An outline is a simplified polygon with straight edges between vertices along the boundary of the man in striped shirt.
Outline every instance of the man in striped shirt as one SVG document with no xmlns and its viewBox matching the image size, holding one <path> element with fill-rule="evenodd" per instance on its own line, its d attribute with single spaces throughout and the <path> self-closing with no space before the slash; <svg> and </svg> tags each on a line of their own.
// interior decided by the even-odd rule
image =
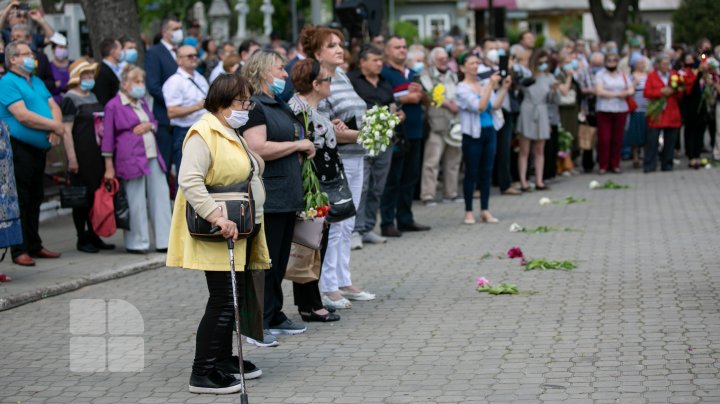
<svg viewBox="0 0 720 404">
<path fill-rule="evenodd" d="M 408 51 L 405 39 L 397 36 L 391 36 L 386 42 L 385 51 L 386 63 L 380 75 L 392 86 L 395 99 L 401 105 L 406 117 L 400 128 L 398 135 L 401 142 L 395 145 L 393 158 L 381 204 L 381 221 L 382 235 L 388 237 L 400 237 L 402 231 L 429 231 L 430 227 L 415 222 L 412 211 L 412 205 L 415 187 L 420 177 L 422 139 L 423 129 L 423 112 L 420 103 L 423 96 L 422 87 L 417 82 L 415 73 L 404 67 Z"/>
</svg>

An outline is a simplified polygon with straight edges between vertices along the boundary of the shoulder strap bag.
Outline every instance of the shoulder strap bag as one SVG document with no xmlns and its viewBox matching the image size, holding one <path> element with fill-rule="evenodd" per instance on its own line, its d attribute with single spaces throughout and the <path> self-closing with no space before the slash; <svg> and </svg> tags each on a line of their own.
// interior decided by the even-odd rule
<svg viewBox="0 0 720 404">
<path fill-rule="evenodd" d="M 255 220 L 255 208 L 251 185 L 251 181 L 255 173 L 255 167 L 252 159 L 242 139 L 238 139 L 250 162 L 251 168 L 248 178 L 240 183 L 224 186 L 206 186 L 208 193 L 220 206 L 222 216 L 236 223 L 240 239 L 246 239 L 255 234 L 256 227 Z M 204 218 L 200 217 L 190 203 L 186 203 L 186 217 L 189 233 L 193 238 L 205 241 L 222 242 L 226 240 L 220 231 L 211 232 L 214 226 Z"/>
</svg>

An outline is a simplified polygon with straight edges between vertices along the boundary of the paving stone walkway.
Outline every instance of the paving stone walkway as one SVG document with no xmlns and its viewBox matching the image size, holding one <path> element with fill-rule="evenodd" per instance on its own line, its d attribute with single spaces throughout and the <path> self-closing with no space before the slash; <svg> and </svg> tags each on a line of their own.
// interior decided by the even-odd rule
<svg viewBox="0 0 720 404">
<path fill-rule="evenodd" d="M 339 323 L 324 324 L 310 323 L 306 334 L 280 337 L 279 348 L 246 347 L 246 356 L 264 370 L 262 378 L 247 382 L 252 403 L 720 403 L 720 169 L 646 175 L 631 173 L 609 177 L 583 176 L 562 179 L 552 184 L 552 191 L 515 197 L 495 196 L 490 200 L 493 213 L 503 221 L 497 225 L 462 226 L 462 204 L 415 207 L 417 221 L 434 226 L 431 232 L 405 235 L 382 246 L 369 246 L 352 254 L 353 283 L 379 295 L 375 301 L 355 303 Z M 187 390 L 195 333 L 207 296 L 201 272 L 162 268 L 99 284 L 0 312 L 0 403 L 239 403 L 237 396 L 191 395 Z M 143 372 L 70 372 L 70 304 L 76 299 L 122 299 L 136 307 L 144 321 L 144 368 Z M 521 247 L 528 258 L 576 260 L 578 268 L 572 271 L 523 271 L 517 260 L 496 258 L 515 245 Z M 511 296 L 492 296 L 475 292 L 475 278 L 482 275 L 495 283 L 511 282 L 527 293 Z M 513 221 L 527 227 L 546 225 L 573 228 L 578 231 L 538 234 L 512 233 L 507 230 Z M 539 197 L 561 198 L 569 195 L 591 199 L 584 204 L 539 206 Z M 609 179 L 632 186 L 625 190 L 589 190 L 588 181 Z M 288 286 L 286 290 L 286 312 L 299 321 Z"/>
</svg>

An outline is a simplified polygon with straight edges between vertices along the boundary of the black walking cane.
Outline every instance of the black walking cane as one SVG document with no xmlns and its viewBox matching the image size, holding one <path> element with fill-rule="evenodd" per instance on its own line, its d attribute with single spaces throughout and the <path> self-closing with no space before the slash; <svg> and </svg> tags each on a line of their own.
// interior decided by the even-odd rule
<svg viewBox="0 0 720 404">
<path fill-rule="evenodd" d="M 248 397 L 246 392 L 244 372 L 242 347 L 241 336 L 240 316 L 238 300 L 238 294 L 237 289 L 235 268 L 234 249 L 234 242 L 231 237 L 226 240 L 229 253 L 230 267 L 231 281 L 233 300 L 235 323 L 237 337 L 236 341 L 239 361 L 240 379 L 241 392 L 240 392 L 241 404 L 248 404 Z M 221 230 L 219 227 L 215 227 L 210 230 L 211 234 Z"/>
</svg>

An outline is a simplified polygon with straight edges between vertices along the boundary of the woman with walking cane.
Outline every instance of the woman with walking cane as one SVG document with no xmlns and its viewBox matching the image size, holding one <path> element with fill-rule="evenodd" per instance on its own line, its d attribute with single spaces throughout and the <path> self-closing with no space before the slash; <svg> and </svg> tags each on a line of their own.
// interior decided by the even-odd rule
<svg viewBox="0 0 720 404">
<path fill-rule="evenodd" d="M 244 379 L 258 378 L 263 373 L 249 361 L 242 361 L 242 353 L 238 335 L 238 356 L 232 356 L 233 324 L 240 322 L 234 313 L 243 312 L 241 334 L 262 338 L 262 311 L 264 270 L 271 266 L 262 221 L 262 211 L 265 195 L 261 182 L 263 161 L 251 151 L 235 131 L 247 122 L 248 113 L 254 106 L 250 99 L 252 91 L 250 85 L 238 75 L 221 75 L 210 87 L 204 107 L 208 111 L 186 134 L 183 149 L 183 159 L 179 172 L 179 190 L 175 201 L 167 261 L 167 266 L 204 270 L 209 296 L 205 312 L 197 330 L 195 355 L 189 388 L 192 393 L 226 394 L 242 392 L 244 401 Z M 254 232 L 245 235 L 235 219 L 230 220 L 232 205 L 233 200 L 222 202 L 219 194 L 212 191 L 220 189 L 234 190 L 238 186 L 245 186 L 245 202 L 250 201 L 249 209 L 254 208 Z M 227 242 L 206 241 L 197 237 L 197 232 L 190 233 L 189 225 L 196 226 L 199 220 L 212 229 L 207 233 L 219 236 L 218 230 Z M 235 277 L 234 266 L 235 256 L 240 268 L 234 287 L 231 280 Z M 228 246 L 231 260 L 228 266 Z"/>
</svg>

